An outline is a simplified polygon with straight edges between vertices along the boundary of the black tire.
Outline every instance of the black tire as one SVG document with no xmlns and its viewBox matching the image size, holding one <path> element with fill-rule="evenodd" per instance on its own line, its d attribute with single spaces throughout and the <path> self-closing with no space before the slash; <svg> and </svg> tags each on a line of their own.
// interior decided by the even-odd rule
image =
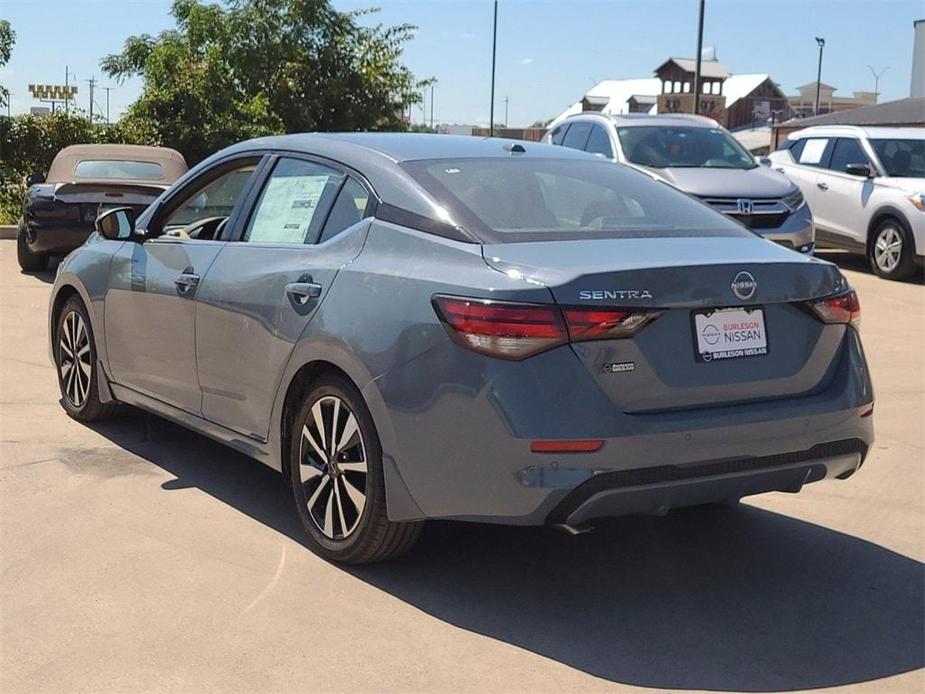
<svg viewBox="0 0 925 694">
<path fill-rule="evenodd" d="M 873 230 L 868 247 L 868 258 L 873 272 L 881 277 L 892 280 L 903 280 L 912 277 L 918 269 L 915 259 L 914 241 L 903 223 L 894 217 L 887 217 L 879 222 Z M 894 257 L 883 253 L 883 246 L 891 246 L 895 243 L 900 243 L 899 256 L 894 266 Z"/>
<path fill-rule="evenodd" d="M 99 398 L 97 353 L 88 312 L 82 301 L 76 296 L 72 296 L 65 303 L 57 317 L 53 346 L 62 404 L 68 415 L 81 422 L 94 422 L 109 419 L 118 413 L 120 405 L 116 402 L 101 403 Z M 69 355 L 77 354 L 76 359 Z"/>
<path fill-rule="evenodd" d="M 289 456 L 291 485 L 297 510 L 312 549 L 325 559 L 348 564 L 361 564 L 385 560 L 406 553 L 419 538 L 423 522 L 392 522 L 387 517 L 381 446 L 369 411 L 359 391 L 343 377 L 323 376 L 312 384 L 294 418 Z M 339 438 L 342 443 L 331 456 L 331 443 Z M 303 433 L 304 427 L 314 439 L 314 445 Z M 356 501 L 358 492 L 362 492 L 362 509 Z M 348 427 L 352 432 L 355 424 L 356 432 L 346 437 Z M 319 428 L 316 412 L 322 420 Z"/>
<path fill-rule="evenodd" d="M 17 260 L 23 272 L 39 272 L 47 269 L 48 263 L 48 255 L 41 253 L 36 253 L 30 250 L 27 244 L 26 229 L 20 225 L 17 236 Z"/>
</svg>

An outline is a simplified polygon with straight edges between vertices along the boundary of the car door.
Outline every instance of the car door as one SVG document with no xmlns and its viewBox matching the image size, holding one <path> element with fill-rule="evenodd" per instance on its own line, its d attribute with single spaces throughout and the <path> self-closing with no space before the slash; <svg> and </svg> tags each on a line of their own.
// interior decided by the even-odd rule
<svg viewBox="0 0 925 694">
<path fill-rule="evenodd" d="M 795 183 L 801 190 L 815 220 L 815 206 L 819 171 L 826 161 L 835 138 L 823 137 L 808 137 L 799 139 L 790 149 L 790 157 L 785 156 L 775 157 L 775 169 L 783 173 Z"/>
<path fill-rule="evenodd" d="M 259 440 L 267 439 L 270 415 L 280 379 L 294 347 L 331 288 L 339 269 L 360 254 L 369 224 L 364 218 L 371 198 L 366 185 L 338 165 L 288 154 L 277 157 L 269 164 L 251 213 L 240 219 L 232 241 L 220 252 L 203 282 L 197 304 L 196 347 L 204 418 Z"/>
<path fill-rule="evenodd" d="M 846 166 L 850 164 L 864 164 L 874 167 L 856 138 L 840 137 L 836 139 L 831 155 L 826 162 L 826 168 L 819 171 L 814 203 L 812 210 L 817 225 L 831 233 L 863 246 L 866 240 L 867 227 L 863 211 L 873 189 L 873 183 L 869 178 L 846 173 Z"/>
<path fill-rule="evenodd" d="M 143 243 L 127 242 L 114 254 L 110 269 L 110 281 L 105 303 L 106 342 L 111 374 L 114 381 L 191 413 L 201 415 L 201 398 L 195 354 L 195 305 L 202 279 L 227 241 L 215 237 L 223 219 L 232 220 L 239 211 L 249 184 L 261 158 L 252 156 L 227 160 L 208 169 L 163 201 L 146 229 Z"/>
</svg>

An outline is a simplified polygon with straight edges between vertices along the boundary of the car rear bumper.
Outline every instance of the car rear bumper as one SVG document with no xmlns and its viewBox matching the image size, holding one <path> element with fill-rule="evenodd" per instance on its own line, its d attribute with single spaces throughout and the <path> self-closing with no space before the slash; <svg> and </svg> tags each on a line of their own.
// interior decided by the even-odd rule
<svg viewBox="0 0 925 694">
<path fill-rule="evenodd" d="M 93 232 L 93 224 L 73 222 L 65 224 L 31 224 L 21 220 L 20 227 L 25 229 L 27 245 L 32 252 L 39 253 L 65 254 L 82 245 Z"/>
<path fill-rule="evenodd" d="M 809 449 L 775 455 L 694 463 L 677 466 L 662 466 L 598 474 L 573 489 L 548 515 L 547 523 L 578 526 L 596 518 L 639 513 L 661 515 L 673 508 L 716 502 L 735 502 L 746 496 L 773 491 L 799 492 L 805 484 L 828 478 L 846 479 L 859 468 L 867 452 L 868 445 L 861 439 L 850 439 L 815 446 Z"/>
<path fill-rule="evenodd" d="M 448 377 L 447 362 L 470 357 L 453 345 L 454 355 L 435 349 L 368 384 L 386 410 L 373 411 L 386 459 L 393 465 L 414 504 L 404 508 L 389 502 L 389 515 L 395 520 L 428 517 L 523 525 L 582 522 L 595 516 L 642 512 L 661 513 L 672 507 L 726 500 L 773 490 L 798 490 L 803 484 L 830 477 L 843 478 L 857 469 L 874 440 L 871 406 L 874 398 L 861 346 L 854 330 L 848 329 L 827 377 L 808 393 L 791 397 L 631 415 L 607 406 L 605 397 L 584 384 L 573 352 L 566 346 L 517 363 L 473 359 L 470 369 L 449 371 L 466 374 L 460 382 Z M 583 453 L 532 453 L 532 440 L 594 439 L 604 441 L 599 451 Z M 562 504 L 602 480 L 621 483 L 599 490 L 566 513 Z"/>
</svg>

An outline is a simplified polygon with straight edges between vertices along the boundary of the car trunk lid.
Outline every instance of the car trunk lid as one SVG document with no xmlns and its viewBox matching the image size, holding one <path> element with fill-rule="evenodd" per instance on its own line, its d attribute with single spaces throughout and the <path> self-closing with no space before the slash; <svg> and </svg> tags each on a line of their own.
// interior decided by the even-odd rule
<svg viewBox="0 0 925 694">
<path fill-rule="evenodd" d="M 836 358 L 845 326 L 824 324 L 803 307 L 810 300 L 847 290 L 846 281 L 832 264 L 806 257 L 757 238 L 700 238 L 587 240 L 485 245 L 483 255 L 493 269 L 548 287 L 555 302 L 565 309 L 623 308 L 659 314 L 630 337 L 574 342 L 572 347 L 603 391 L 627 413 L 640 413 L 729 404 L 804 394 L 819 386 Z M 729 343 L 726 350 L 720 340 L 757 337 L 764 347 L 750 339 Z"/>
</svg>

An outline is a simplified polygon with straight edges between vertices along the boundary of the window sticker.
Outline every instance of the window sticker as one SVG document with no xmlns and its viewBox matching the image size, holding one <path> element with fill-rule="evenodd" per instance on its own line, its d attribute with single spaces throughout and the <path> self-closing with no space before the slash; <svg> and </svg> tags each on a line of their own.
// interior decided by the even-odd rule
<svg viewBox="0 0 925 694">
<path fill-rule="evenodd" d="M 806 143 L 798 161 L 802 164 L 816 164 L 820 163 L 828 142 L 828 139 L 809 139 Z"/>
<path fill-rule="evenodd" d="M 330 176 L 326 174 L 312 174 L 314 175 L 271 177 L 263 194 L 248 236 L 249 242 L 304 243 L 318 204 Z"/>
</svg>

